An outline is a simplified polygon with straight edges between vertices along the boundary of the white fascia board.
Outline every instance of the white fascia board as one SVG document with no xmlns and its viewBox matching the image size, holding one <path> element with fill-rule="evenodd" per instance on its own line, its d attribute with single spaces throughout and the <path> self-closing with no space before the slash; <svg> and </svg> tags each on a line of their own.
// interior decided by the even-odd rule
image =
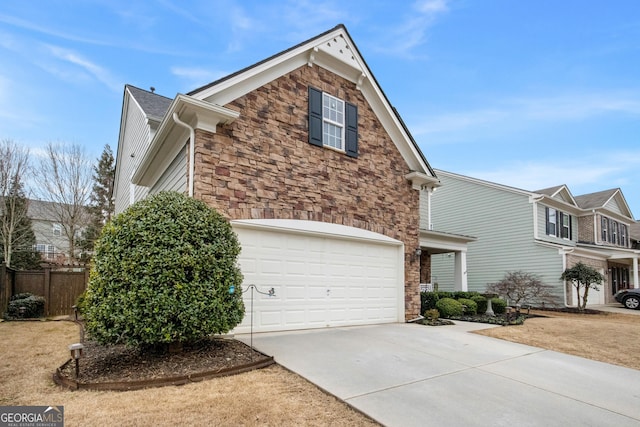
<svg viewBox="0 0 640 427">
<path fill-rule="evenodd" d="M 193 127 L 215 133 L 217 125 L 231 123 L 239 116 L 239 112 L 184 95 L 180 93 L 171 104 L 141 161 L 132 178 L 134 184 L 148 187 L 152 186 L 175 157 L 184 144 L 185 140 L 183 135 L 187 135 L 187 130 L 182 126 L 177 126 L 173 119 L 173 113 L 177 113 L 182 119 Z"/>
<path fill-rule="evenodd" d="M 436 178 L 430 175 L 420 172 L 414 171 L 404 176 L 407 180 L 411 181 L 413 189 L 417 190 L 421 190 L 426 187 L 436 188 L 442 185 L 441 184 L 440 181 Z"/>
</svg>

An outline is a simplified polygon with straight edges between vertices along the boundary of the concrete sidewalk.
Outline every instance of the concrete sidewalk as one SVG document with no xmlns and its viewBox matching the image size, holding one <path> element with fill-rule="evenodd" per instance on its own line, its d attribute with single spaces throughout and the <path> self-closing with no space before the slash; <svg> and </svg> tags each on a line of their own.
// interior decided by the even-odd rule
<svg viewBox="0 0 640 427">
<path fill-rule="evenodd" d="M 411 324 L 393 324 L 273 333 L 253 334 L 253 344 L 258 350 L 275 357 L 276 362 L 293 371 L 387 426 L 459 426 L 480 425 L 503 426 L 640 426 L 640 371 L 629 369 L 470 333 L 471 329 L 486 329 L 488 325 L 457 322 L 456 326 L 430 327 Z M 236 335 L 242 342 L 250 343 L 250 335 Z"/>
</svg>

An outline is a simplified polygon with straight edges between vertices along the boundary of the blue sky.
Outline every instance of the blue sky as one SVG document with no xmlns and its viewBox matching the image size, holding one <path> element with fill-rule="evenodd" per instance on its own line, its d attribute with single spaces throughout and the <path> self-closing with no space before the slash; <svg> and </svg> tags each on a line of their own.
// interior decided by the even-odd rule
<svg viewBox="0 0 640 427">
<path fill-rule="evenodd" d="M 531 0 L 307 1 L 205 1 L 149 0 L 41 1 L 3 0 L 0 4 L 0 136 L 29 146 L 35 155 L 48 141 L 81 143 L 91 158 L 98 158 L 106 143 L 116 149 L 124 83 L 173 97 L 252 64 L 343 23 L 349 31 L 384 92 L 401 114 L 432 167 L 530 190 L 567 183 L 574 196 L 620 186 L 635 217 L 640 217 L 640 66 L 640 3 L 636 0 L 587 1 L 581 0 Z"/>
</svg>

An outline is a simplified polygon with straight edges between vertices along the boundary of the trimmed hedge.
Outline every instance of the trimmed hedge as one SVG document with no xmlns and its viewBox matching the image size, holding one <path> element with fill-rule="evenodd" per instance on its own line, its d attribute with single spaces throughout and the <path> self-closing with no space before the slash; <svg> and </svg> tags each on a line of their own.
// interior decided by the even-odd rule
<svg viewBox="0 0 640 427">
<path fill-rule="evenodd" d="M 477 304 L 477 312 L 478 314 L 482 314 L 486 313 L 488 305 L 488 301 L 487 298 L 481 295 L 475 295 L 469 298 Z"/>
<path fill-rule="evenodd" d="M 213 334 L 227 333 L 242 321 L 244 312 L 241 289 L 243 278 L 237 263 L 240 246 L 229 222 L 221 215 L 202 202 L 176 192 L 161 192 L 131 206 L 105 226 L 95 245 L 95 252 L 86 297 L 80 301 L 88 332 L 93 339 L 104 344 L 122 343 L 134 346 L 192 342 Z"/>
<path fill-rule="evenodd" d="M 491 299 L 493 312 L 496 314 L 504 314 L 506 311 L 507 303 L 503 299 L 496 297 L 495 297 Z"/>
<path fill-rule="evenodd" d="M 463 305 L 458 301 L 452 298 L 442 298 L 437 301 L 436 306 L 439 312 L 441 317 L 448 318 L 454 316 L 459 316 L 463 315 L 464 311 Z"/>
<path fill-rule="evenodd" d="M 41 296 L 36 296 L 30 293 L 22 293 L 12 296 L 8 305 L 5 317 L 8 319 L 33 318 L 38 318 L 43 316 L 44 312 L 45 299 Z M 20 311 L 21 307 L 24 307 L 25 311 L 21 315 Z"/>
<path fill-rule="evenodd" d="M 475 315 L 477 312 L 477 307 L 478 309 L 476 302 L 470 299 L 464 298 L 459 298 L 457 301 L 463 305 L 465 315 Z"/>
</svg>

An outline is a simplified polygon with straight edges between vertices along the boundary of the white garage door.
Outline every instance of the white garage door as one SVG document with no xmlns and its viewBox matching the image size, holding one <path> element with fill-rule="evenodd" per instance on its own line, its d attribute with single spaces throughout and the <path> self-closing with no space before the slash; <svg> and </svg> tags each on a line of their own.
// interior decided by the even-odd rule
<svg viewBox="0 0 640 427">
<path fill-rule="evenodd" d="M 281 220 L 240 220 L 231 222 L 243 248 L 238 260 L 244 276 L 243 288 L 246 311 L 244 321 L 234 331 L 238 333 L 249 332 L 253 323 L 253 332 L 259 332 L 396 322 L 404 320 L 404 285 L 403 246 L 401 242 L 382 235 L 350 227 L 311 221 Z M 273 295 L 266 295 L 257 291 L 267 293 L 273 288 Z M 257 289 L 251 290 L 248 285 L 255 285 Z"/>
</svg>

